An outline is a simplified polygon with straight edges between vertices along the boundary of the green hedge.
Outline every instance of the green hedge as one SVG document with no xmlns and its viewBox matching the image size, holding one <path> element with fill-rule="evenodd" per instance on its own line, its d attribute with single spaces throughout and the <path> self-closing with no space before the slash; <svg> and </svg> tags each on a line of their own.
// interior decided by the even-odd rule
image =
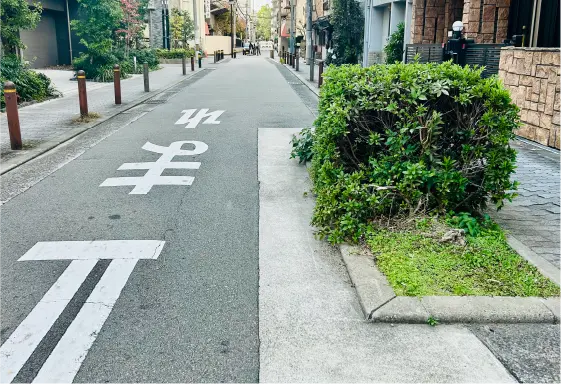
<svg viewBox="0 0 561 384">
<path fill-rule="evenodd" d="M 489 200 L 501 207 L 504 199 L 512 200 L 517 183 L 509 181 L 515 167 L 515 152 L 508 144 L 519 124 L 518 109 L 511 101 L 509 93 L 496 77 L 481 79 L 482 69 L 465 68 L 449 63 L 439 64 L 407 64 L 377 65 L 363 69 L 359 65 L 335 67 L 331 66 L 325 71 L 313 141 L 312 175 L 317 201 L 312 222 L 329 241 L 359 240 L 376 220 L 399 215 L 453 211 L 477 214 Z"/>
<path fill-rule="evenodd" d="M 53 87 L 49 78 L 43 74 L 29 69 L 28 66 L 24 65 L 18 57 L 11 55 L 7 55 L 1 58 L 0 67 L 1 97 L 0 98 L 2 110 L 5 106 L 4 90 L 3 86 L 6 81 L 12 81 L 16 87 L 18 98 L 18 102 L 29 101 L 42 101 L 50 97 L 55 97 L 59 96 L 59 92 Z"/>
<path fill-rule="evenodd" d="M 121 77 L 124 78 L 133 73 L 142 73 L 143 63 L 148 62 L 150 70 L 158 68 L 159 60 L 155 49 L 142 49 L 138 50 L 134 49 L 128 52 L 128 58 L 123 49 L 116 49 L 99 56 L 92 56 L 87 53 L 83 54 L 74 60 L 73 65 L 75 70 L 84 70 L 86 74 L 86 78 L 98 81 L 112 81 L 113 77 L 113 66 L 119 63 L 121 71 Z M 137 66 L 135 71 L 133 58 L 137 57 Z"/>
<path fill-rule="evenodd" d="M 190 49 L 173 49 L 169 50 L 165 49 L 158 49 L 157 52 L 157 56 L 162 59 L 182 59 L 180 58 L 185 57 L 189 58 L 194 56 L 195 52 L 196 51 L 192 48 Z"/>
</svg>

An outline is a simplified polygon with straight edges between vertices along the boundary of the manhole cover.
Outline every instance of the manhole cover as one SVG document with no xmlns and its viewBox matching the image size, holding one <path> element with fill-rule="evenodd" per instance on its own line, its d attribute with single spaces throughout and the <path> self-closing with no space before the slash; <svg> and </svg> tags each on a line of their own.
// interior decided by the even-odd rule
<svg viewBox="0 0 561 384">
<path fill-rule="evenodd" d="M 144 104 L 163 104 L 167 102 L 167 100 L 165 99 L 151 99 L 146 101 L 145 100 Z"/>
</svg>

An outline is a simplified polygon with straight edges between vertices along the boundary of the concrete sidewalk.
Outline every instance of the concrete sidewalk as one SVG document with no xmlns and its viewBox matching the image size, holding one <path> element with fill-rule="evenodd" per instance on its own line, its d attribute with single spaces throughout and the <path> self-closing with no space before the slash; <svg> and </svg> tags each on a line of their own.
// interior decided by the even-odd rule
<svg viewBox="0 0 561 384">
<path fill-rule="evenodd" d="M 29 153 L 48 143 L 52 146 L 64 141 L 88 127 L 97 123 L 79 124 L 72 121 L 79 116 L 79 106 L 77 92 L 65 85 L 63 92 L 65 96 L 44 102 L 31 105 L 19 109 L 20 124 L 24 150 L 18 151 L 11 151 L 7 126 L 7 120 L 5 112 L 0 115 L 0 126 L 5 127 L 0 133 L 0 157 L 3 163 L 2 172 L 6 168 L 6 164 L 17 164 L 19 160 L 29 158 Z M 143 75 L 135 75 L 121 82 L 122 96 L 122 105 L 114 105 L 114 91 L 112 83 L 87 82 L 89 112 L 99 113 L 102 121 L 123 111 L 136 104 L 140 100 L 167 88 L 199 72 L 198 68 L 191 72 L 188 64 L 187 76 L 182 76 L 181 64 L 163 64 L 161 69 L 151 72 L 149 76 L 150 84 L 150 93 L 144 92 Z M 202 69 L 215 66 L 204 59 Z M 76 89 L 78 83 L 74 82 Z"/>
<path fill-rule="evenodd" d="M 260 185 L 259 238 L 259 268 L 260 278 L 259 301 L 260 365 L 260 382 L 433 382 L 517 382 L 480 340 L 467 327 L 455 325 L 442 325 L 435 327 L 418 324 L 373 324 L 364 322 L 357 297 L 337 251 L 326 243 L 314 238 L 314 230 L 309 224 L 314 204 L 313 196 L 304 197 L 302 193 L 310 190 L 310 184 L 306 167 L 289 158 L 291 137 L 299 129 L 259 129 L 259 149 L 258 172 Z"/>
</svg>

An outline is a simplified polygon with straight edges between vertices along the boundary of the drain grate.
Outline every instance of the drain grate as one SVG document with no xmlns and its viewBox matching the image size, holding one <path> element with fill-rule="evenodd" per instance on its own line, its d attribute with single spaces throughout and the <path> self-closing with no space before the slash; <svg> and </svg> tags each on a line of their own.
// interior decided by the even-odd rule
<svg viewBox="0 0 561 384">
<path fill-rule="evenodd" d="M 150 99 L 145 101 L 144 104 L 163 104 L 167 102 L 169 100 L 165 99 Z"/>
</svg>

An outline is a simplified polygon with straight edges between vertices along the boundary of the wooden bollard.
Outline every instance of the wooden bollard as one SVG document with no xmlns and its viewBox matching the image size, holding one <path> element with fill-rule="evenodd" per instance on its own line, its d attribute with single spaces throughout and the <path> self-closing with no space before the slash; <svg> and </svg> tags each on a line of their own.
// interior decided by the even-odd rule
<svg viewBox="0 0 561 384">
<path fill-rule="evenodd" d="M 120 105 L 121 103 L 121 95 L 120 74 L 120 66 L 117 64 L 115 64 L 113 69 L 114 73 L 114 86 L 115 104 Z"/>
<path fill-rule="evenodd" d="M 182 58 L 182 74 L 185 75 L 186 75 L 186 58 L 184 55 Z"/>
<path fill-rule="evenodd" d="M 86 82 L 86 78 L 84 70 L 79 70 L 77 73 L 78 91 L 80 111 L 81 116 L 88 116 L 88 104 L 87 99 Z"/>
<path fill-rule="evenodd" d="M 9 81 L 4 83 L 4 93 L 8 125 L 11 149 L 14 150 L 22 150 L 22 143 L 19 119 L 19 115 L 17 105 L 17 94 L 15 86 L 13 82 Z"/>
<path fill-rule="evenodd" d="M 195 71 L 195 59 L 193 55 L 191 58 L 191 71 Z"/>
</svg>

